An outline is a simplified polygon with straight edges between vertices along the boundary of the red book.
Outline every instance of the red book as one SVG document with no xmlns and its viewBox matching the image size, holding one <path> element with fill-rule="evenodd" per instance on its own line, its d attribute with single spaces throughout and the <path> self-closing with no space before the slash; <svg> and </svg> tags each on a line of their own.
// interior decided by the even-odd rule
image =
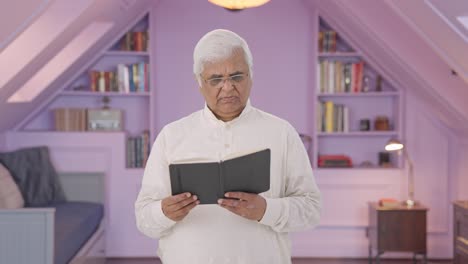
<svg viewBox="0 0 468 264">
<path fill-rule="evenodd" d="M 89 72 L 90 84 L 90 90 L 94 92 L 98 91 L 97 90 L 98 74 L 96 71 L 91 71 Z"/>
<path fill-rule="evenodd" d="M 397 200 L 393 198 L 380 198 L 378 202 L 379 206 L 386 207 L 398 207 L 400 204 L 401 203 Z"/>
<path fill-rule="evenodd" d="M 110 87 L 110 81 L 111 81 L 109 72 L 104 72 L 105 84 L 105 91 L 108 92 L 111 90 Z"/>
<path fill-rule="evenodd" d="M 334 168 L 345 167 L 352 167 L 352 159 L 345 155 L 320 155 L 318 158 L 318 166 L 321 167 L 327 167 L 331 168 L 336 167 Z"/>
<path fill-rule="evenodd" d="M 142 42 L 141 35 L 140 33 L 142 32 L 133 32 L 134 47 L 134 51 L 142 51 Z"/>
</svg>

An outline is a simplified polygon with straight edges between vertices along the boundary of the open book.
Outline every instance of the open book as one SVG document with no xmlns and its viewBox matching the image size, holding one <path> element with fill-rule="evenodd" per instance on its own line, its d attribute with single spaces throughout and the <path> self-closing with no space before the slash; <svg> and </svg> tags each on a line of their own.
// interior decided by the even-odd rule
<svg viewBox="0 0 468 264">
<path fill-rule="evenodd" d="M 212 204 L 217 203 L 218 198 L 223 198 L 225 193 L 231 191 L 237 191 L 257 194 L 263 192 L 268 191 L 270 187 L 270 149 L 266 149 L 254 153 L 222 161 L 218 162 L 194 163 L 181 163 L 169 165 L 172 195 L 188 192 L 198 196 L 201 204 Z"/>
</svg>

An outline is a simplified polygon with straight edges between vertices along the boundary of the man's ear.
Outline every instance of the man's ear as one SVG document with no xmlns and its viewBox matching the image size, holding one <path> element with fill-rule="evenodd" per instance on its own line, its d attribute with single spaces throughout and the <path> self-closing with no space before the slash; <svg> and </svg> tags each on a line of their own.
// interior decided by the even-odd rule
<svg viewBox="0 0 468 264">
<path fill-rule="evenodd" d="M 197 75 L 194 74 L 193 76 L 196 82 L 199 86 L 201 86 L 198 78 L 197 79 Z"/>
<path fill-rule="evenodd" d="M 197 80 L 198 89 L 199 91 L 203 96 L 203 91 L 202 90 L 203 88 L 202 87 L 198 82 Z"/>
</svg>

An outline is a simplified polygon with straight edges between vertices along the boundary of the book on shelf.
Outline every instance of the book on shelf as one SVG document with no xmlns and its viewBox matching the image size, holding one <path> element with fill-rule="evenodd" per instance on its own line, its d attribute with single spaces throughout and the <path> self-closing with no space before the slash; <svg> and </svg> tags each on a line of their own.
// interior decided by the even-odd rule
<svg viewBox="0 0 468 264">
<path fill-rule="evenodd" d="M 317 82 L 318 93 L 321 94 L 348 93 L 356 93 L 365 92 L 363 88 L 363 82 L 364 62 L 361 61 L 353 63 L 349 62 L 347 63 L 340 61 L 325 59 L 319 61 L 317 67 L 318 67 Z"/>
<path fill-rule="evenodd" d="M 174 195 L 187 192 L 197 195 L 201 204 L 216 204 L 219 198 L 224 198 L 225 192 L 236 191 L 245 192 L 258 194 L 269 190 L 270 186 L 270 148 L 252 153 L 217 162 L 195 162 L 194 160 L 174 163 L 169 165 L 170 178 L 172 193 Z"/>
<path fill-rule="evenodd" d="M 393 198 L 382 198 L 378 200 L 378 205 L 385 208 L 395 208 L 400 206 L 401 204 L 401 202 Z"/>
<path fill-rule="evenodd" d="M 52 109 L 54 118 L 54 127 L 55 131 L 87 131 L 87 108 L 56 108 Z"/>
<path fill-rule="evenodd" d="M 332 30 L 328 30 L 324 31 L 320 31 L 318 40 L 319 52 L 336 52 L 337 48 L 337 32 Z"/>
<path fill-rule="evenodd" d="M 127 164 L 127 168 L 145 168 L 147 160 L 149 156 L 150 149 L 149 134 L 149 130 L 144 130 L 140 135 L 136 136 L 131 136 L 127 138 L 126 156 Z"/>
<path fill-rule="evenodd" d="M 120 51 L 147 51 L 148 49 L 148 44 L 149 36 L 148 31 L 133 31 L 128 32 L 120 39 L 118 47 Z"/>
<path fill-rule="evenodd" d="M 351 167 L 353 166 L 351 158 L 345 155 L 319 155 L 318 160 L 318 167 L 327 168 L 346 168 Z"/>
<path fill-rule="evenodd" d="M 317 130 L 320 132 L 325 132 L 329 133 L 334 132 L 349 132 L 349 111 L 348 107 L 342 104 L 337 104 L 332 101 L 324 101 L 326 102 L 319 101 L 317 105 Z"/>
<path fill-rule="evenodd" d="M 125 93 L 136 92 L 149 92 L 150 87 L 149 84 L 149 67 L 148 63 L 142 62 L 128 65 L 122 64 L 118 64 L 115 71 L 99 71 L 93 70 L 89 72 L 90 91 L 95 92 L 121 92 Z"/>
</svg>

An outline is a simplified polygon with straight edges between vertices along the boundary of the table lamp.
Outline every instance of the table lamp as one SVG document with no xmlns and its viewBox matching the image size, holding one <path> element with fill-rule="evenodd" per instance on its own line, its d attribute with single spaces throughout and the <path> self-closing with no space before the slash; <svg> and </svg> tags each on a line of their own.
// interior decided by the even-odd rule
<svg viewBox="0 0 468 264">
<path fill-rule="evenodd" d="M 408 196 L 406 201 L 405 202 L 408 207 L 412 207 L 415 203 L 414 196 L 414 181 L 413 168 L 413 164 L 409 156 L 404 144 L 400 141 L 396 139 L 390 139 L 385 146 L 385 150 L 389 152 L 399 151 L 398 152 L 399 155 L 402 151 L 405 159 L 408 163 L 409 170 L 408 173 Z"/>
</svg>

